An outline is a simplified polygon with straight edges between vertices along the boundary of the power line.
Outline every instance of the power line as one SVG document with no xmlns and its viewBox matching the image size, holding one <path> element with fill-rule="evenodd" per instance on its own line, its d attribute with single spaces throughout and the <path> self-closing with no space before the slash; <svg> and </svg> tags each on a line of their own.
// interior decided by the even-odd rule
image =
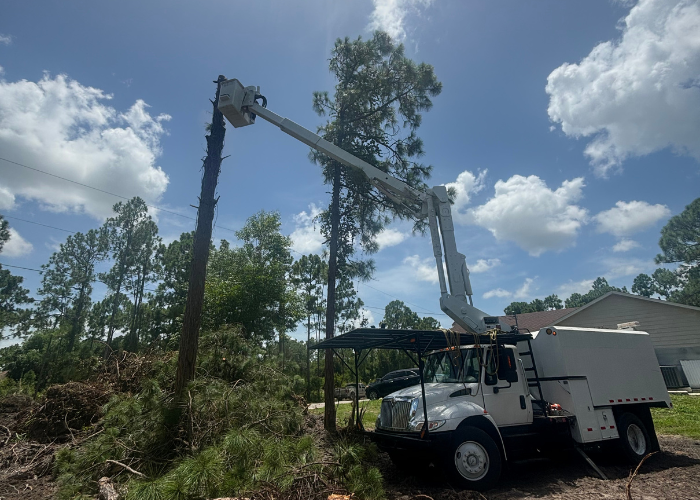
<svg viewBox="0 0 700 500">
<path fill-rule="evenodd" d="M 2 217 L 10 219 L 12 219 L 24 222 L 41 226 L 53 229 L 70 233 L 75 234 L 77 233 L 74 231 L 69 230 L 45 224 L 23 219 L 16 217 L 3 214 Z"/>
<path fill-rule="evenodd" d="M 374 290 L 384 294 L 397 300 L 401 300 L 401 299 L 388 293 L 371 286 L 365 283 L 362 283 L 362 285 L 366 286 Z M 444 315 L 444 313 L 438 313 L 430 311 L 424 310 L 416 310 L 415 312 L 425 313 L 429 314 L 438 315 Z M 418 305 L 407 301 L 402 301 L 404 302 L 415 307 L 421 308 L 423 307 Z"/>
<path fill-rule="evenodd" d="M 20 269 L 33 271 L 41 273 L 43 273 L 43 271 L 41 270 L 30 268 L 19 266 L 12 265 L 1 263 L 0 262 L 0 266 L 9 267 Z"/>
<path fill-rule="evenodd" d="M 64 177 L 33 167 L 7 159 L 1 156 L 0 159 L 8 163 L 22 167 L 40 173 L 93 190 L 119 198 L 127 200 L 131 199 L 131 198 L 98 188 Z M 146 204 L 146 206 L 174 215 L 191 220 L 196 221 L 196 218 L 192 217 L 170 210 L 150 204 Z M 235 230 L 214 224 L 215 227 L 233 232 L 235 232 Z"/>
</svg>

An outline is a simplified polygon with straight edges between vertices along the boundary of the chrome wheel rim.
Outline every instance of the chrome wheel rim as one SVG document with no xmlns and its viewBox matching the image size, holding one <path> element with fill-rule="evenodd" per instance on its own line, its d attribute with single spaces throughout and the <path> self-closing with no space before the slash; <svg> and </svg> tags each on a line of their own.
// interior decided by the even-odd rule
<svg viewBox="0 0 700 500">
<path fill-rule="evenodd" d="M 456 449 L 454 459 L 455 465 L 457 470 L 461 476 L 470 481 L 476 481 L 482 479 L 488 472 L 490 464 L 488 454 L 482 445 L 474 441 L 466 441 Z"/>
<path fill-rule="evenodd" d="M 627 440 L 632 450 L 636 454 L 640 456 L 644 455 L 646 451 L 646 440 L 642 431 L 636 424 L 633 423 L 628 426 L 627 431 Z"/>
</svg>

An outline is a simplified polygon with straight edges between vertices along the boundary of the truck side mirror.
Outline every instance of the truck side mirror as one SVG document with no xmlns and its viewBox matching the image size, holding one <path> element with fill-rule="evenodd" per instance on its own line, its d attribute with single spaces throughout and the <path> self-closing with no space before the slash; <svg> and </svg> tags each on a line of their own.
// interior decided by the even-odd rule
<svg viewBox="0 0 700 500">
<path fill-rule="evenodd" d="M 484 383 L 487 385 L 496 385 L 498 381 L 496 373 L 490 373 L 489 374 L 488 369 L 485 374 Z"/>
</svg>

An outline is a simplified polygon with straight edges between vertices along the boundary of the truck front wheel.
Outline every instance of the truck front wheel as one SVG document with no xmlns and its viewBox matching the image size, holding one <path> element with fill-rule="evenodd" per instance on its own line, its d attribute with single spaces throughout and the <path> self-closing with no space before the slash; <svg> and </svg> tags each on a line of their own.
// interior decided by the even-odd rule
<svg viewBox="0 0 700 500">
<path fill-rule="evenodd" d="M 621 415 L 618 422 L 618 427 L 620 438 L 619 448 L 625 459 L 634 464 L 638 463 L 645 456 L 649 453 L 651 442 L 647 429 L 639 418 L 632 413 L 626 412 Z"/>
<path fill-rule="evenodd" d="M 367 393 L 367 397 L 371 400 L 375 400 L 379 398 L 377 391 L 373 389 Z"/>
<path fill-rule="evenodd" d="M 452 444 L 445 458 L 445 465 L 452 479 L 464 488 L 479 491 L 483 491 L 493 488 L 500 477 L 502 465 L 501 456 L 497 445 L 487 433 L 480 429 L 468 426 L 457 430 Z"/>
</svg>

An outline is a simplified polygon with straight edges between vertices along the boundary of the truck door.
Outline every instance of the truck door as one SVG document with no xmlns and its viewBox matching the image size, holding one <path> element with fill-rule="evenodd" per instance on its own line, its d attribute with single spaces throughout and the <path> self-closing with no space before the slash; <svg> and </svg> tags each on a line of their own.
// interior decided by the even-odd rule
<svg viewBox="0 0 700 500">
<path fill-rule="evenodd" d="M 522 425 L 532 423 L 532 408 L 530 399 L 525 391 L 523 382 L 524 374 L 515 352 L 511 347 L 499 346 L 494 346 L 487 349 L 485 353 L 485 365 L 482 377 L 482 386 L 485 408 L 494 419 L 498 426 Z"/>
</svg>

